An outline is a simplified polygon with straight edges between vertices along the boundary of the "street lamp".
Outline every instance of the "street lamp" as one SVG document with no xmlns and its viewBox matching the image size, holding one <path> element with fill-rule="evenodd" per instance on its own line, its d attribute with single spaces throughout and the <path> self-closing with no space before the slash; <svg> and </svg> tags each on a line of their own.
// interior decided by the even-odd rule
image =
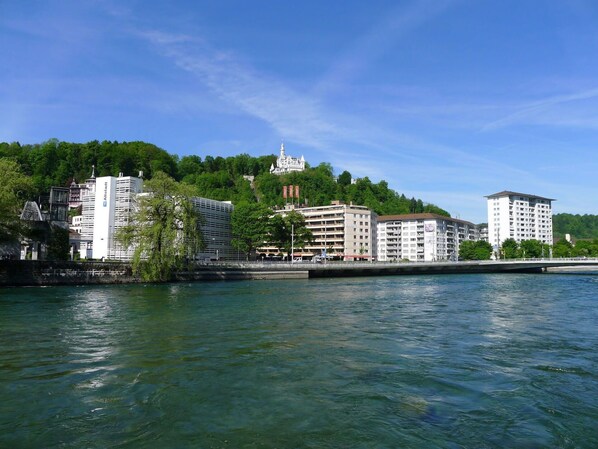
<svg viewBox="0 0 598 449">
<path fill-rule="evenodd" d="M 215 239 L 215 237 L 212 237 L 213 246 L 215 247 L 216 253 L 216 261 L 219 261 L 219 250 L 216 246 Z"/>
<path fill-rule="evenodd" d="M 294 263 L 294 223 L 292 223 L 291 236 L 292 239 L 291 244 L 291 263 Z"/>
</svg>

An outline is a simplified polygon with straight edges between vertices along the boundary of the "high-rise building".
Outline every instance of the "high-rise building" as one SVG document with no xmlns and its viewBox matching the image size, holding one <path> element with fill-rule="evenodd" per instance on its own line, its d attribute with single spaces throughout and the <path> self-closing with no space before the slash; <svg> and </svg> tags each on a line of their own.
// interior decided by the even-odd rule
<svg viewBox="0 0 598 449">
<path fill-rule="evenodd" d="M 135 196 L 142 192 L 143 180 L 138 177 L 124 176 L 120 173 L 119 177 L 108 176 L 88 179 L 87 188 L 82 191 L 82 200 L 83 204 L 81 226 L 81 241 L 86 243 L 87 248 L 81 248 L 81 258 L 128 260 L 132 257 L 133 252 L 131 248 L 125 248 L 116 241 L 115 234 L 117 230 L 129 223 L 130 218 L 133 211 Z"/>
<path fill-rule="evenodd" d="M 518 242 L 534 239 L 546 244 L 552 245 L 553 241 L 552 220 L 552 213 L 551 204 L 554 199 L 509 191 L 504 191 L 487 196 L 488 226 L 488 240 L 496 253 L 505 240 L 511 238 Z"/>
<path fill-rule="evenodd" d="M 125 248 L 115 238 L 116 232 L 125 225 L 130 224 L 136 201 L 137 195 L 143 195 L 143 181 L 141 177 L 124 176 L 120 173 L 119 177 L 109 176 L 89 179 L 82 191 L 83 212 L 80 223 L 80 258 L 130 260 L 135 252 L 133 247 Z M 192 198 L 192 204 L 201 217 L 201 230 L 205 244 L 205 249 L 197 255 L 198 259 L 228 260 L 237 258 L 238 253 L 231 248 L 232 233 L 231 226 L 231 215 L 234 207 L 231 203 L 202 198 Z"/>
<path fill-rule="evenodd" d="M 471 222 L 430 213 L 420 213 L 416 214 L 392 215 L 378 217 L 378 260 L 383 261 L 397 261 L 402 260 L 421 261 L 457 260 L 460 244 L 466 240 L 475 240 L 477 233 L 476 226 Z"/>
</svg>

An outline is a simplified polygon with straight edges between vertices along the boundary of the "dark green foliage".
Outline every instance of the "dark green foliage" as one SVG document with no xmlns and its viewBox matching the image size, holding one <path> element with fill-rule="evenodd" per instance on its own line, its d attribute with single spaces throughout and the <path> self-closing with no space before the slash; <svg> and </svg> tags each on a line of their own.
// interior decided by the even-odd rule
<svg viewBox="0 0 598 449">
<path fill-rule="evenodd" d="M 460 259 L 465 260 L 489 260 L 491 256 L 492 252 L 492 247 L 489 242 L 483 241 L 465 241 L 460 244 L 459 251 L 459 255 Z"/>
<path fill-rule="evenodd" d="M 32 190 L 32 180 L 21 172 L 21 168 L 18 163 L 11 159 L 0 157 L 0 243 L 4 243 L 16 239 L 23 231 L 21 222 L 19 217 L 26 199 Z"/>
<path fill-rule="evenodd" d="M 572 257 L 573 245 L 565 239 L 561 239 L 554 244 L 553 249 L 553 257 L 559 258 L 568 257 Z"/>
<path fill-rule="evenodd" d="M 542 244 L 540 241 L 533 239 L 521 241 L 520 246 L 520 257 L 525 258 L 538 258 L 546 256 L 547 258 L 549 255 L 549 245 Z"/>
<path fill-rule="evenodd" d="M 151 179 L 156 171 L 163 172 L 178 181 L 195 186 L 200 196 L 220 200 L 227 200 L 237 204 L 244 202 L 259 202 L 269 206 L 282 206 L 285 202 L 282 196 L 283 185 L 298 185 L 301 191 L 301 198 L 293 202 L 310 206 L 328 205 L 333 200 L 367 206 L 380 215 L 430 212 L 450 216 L 442 209 L 415 198 L 409 199 L 389 188 L 386 181 L 374 183 L 367 177 L 359 179 L 352 185 L 351 173 L 344 171 L 336 181 L 330 164 L 322 163 L 315 167 L 308 167 L 305 171 L 276 176 L 269 173 L 270 166 L 277 160 L 275 155 L 255 157 L 244 154 L 225 158 L 221 157 L 189 155 L 178 158 L 151 144 L 142 142 L 129 142 L 93 141 L 86 143 L 68 143 L 52 139 L 41 144 L 27 145 L 0 143 L 0 157 L 5 156 L 16 160 L 24 174 L 30 176 L 35 187 L 32 198 L 45 193 L 53 186 L 67 186 L 74 177 L 80 183 L 90 176 L 92 164 L 96 167 L 96 176 L 117 175 L 121 172 L 126 175 L 137 176 L 139 171 L 143 171 L 145 179 Z M 243 176 L 255 176 L 253 185 Z"/>
<path fill-rule="evenodd" d="M 259 203 L 241 203 L 235 207 L 231 220 L 233 238 L 232 243 L 234 247 L 245 254 L 248 261 L 250 254 L 260 246 L 268 239 L 269 223 L 270 217 L 273 213 L 271 209 L 264 205 Z"/>
<path fill-rule="evenodd" d="M 519 257 L 519 245 L 516 240 L 510 238 L 505 240 L 502 244 L 501 248 L 502 252 L 502 258 L 509 259 L 515 259 Z"/>
<path fill-rule="evenodd" d="M 95 176 L 116 176 L 121 172 L 127 175 L 137 176 L 139 171 L 143 171 L 145 177 L 150 179 L 155 171 L 161 171 L 175 177 L 177 170 L 176 158 L 154 145 L 142 142 L 126 142 L 94 141 L 82 144 L 61 142 L 53 138 L 41 144 L 27 145 L 0 143 L 0 157 L 6 156 L 14 159 L 20 164 L 22 172 L 31 177 L 36 190 L 35 195 L 45 194 L 53 186 L 67 186 L 74 177 L 80 183 L 91 175 L 92 165 L 96 167 Z"/>
<path fill-rule="evenodd" d="M 580 240 L 576 241 L 571 254 L 574 257 L 598 257 L 598 239 L 594 239 L 592 240 Z"/>
<path fill-rule="evenodd" d="M 284 216 L 279 214 L 273 216 L 269 221 L 269 234 L 268 239 L 269 243 L 290 255 L 292 247 L 296 249 L 302 248 L 307 244 L 311 242 L 313 238 L 311 231 L 306 228 L 305 223 L 305 217 L 296 211 L 292 211 Z"/>
<path fill-rule="evenodd" d="M 534 239 L 524 240 L 518 243 L 513 239 L 511 238 L 504 241 L 501 248 L 501 258 L 510 259 L 533 258 L 549 257 L 550 253 L 550 246 Z"/>
<path fill-rule="evenodd" d="M 69 260 L 70 256 L 69 233 L 68 229 L 66 229 L 56 226 L 52 226 L 50 230 L 50 234 L 48 242 L 47 255 L 48 260 L 55 261 L 64 261 Z"/>
<path fill-rule="evenodd" d="M 137 197 L 137 207 L 130 224 L 121 228 L 117 232 L 116 237 L 125 248 L 134 247 L 133 270 L 149 281 L 168 281 L 174 272 L 182 267 L 186 260 L 191 259 L 205 245 L 201 231 L 201 217 L 194 209 L 190 200 L 196 194 L 192 187 L 178 183 L 162 172 L 157 172 L 152 180 L 147 181 L 144 186 L 145 195 Z"/>
<path fill-rule="evenodd" d="M 565 234 L 569 234 L 576 239 L 593 239 L 598 238 L 598 215 L 589 215 L 569 214 L 564 213 L 553 215 L 553 232 L 555 238 L 564 238 Z"/>
</svg>

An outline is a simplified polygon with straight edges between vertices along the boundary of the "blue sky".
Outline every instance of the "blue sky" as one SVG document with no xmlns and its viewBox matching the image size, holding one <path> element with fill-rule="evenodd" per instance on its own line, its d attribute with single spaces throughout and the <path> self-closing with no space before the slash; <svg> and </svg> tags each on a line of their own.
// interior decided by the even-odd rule
<svg viewBox="0 0 598 449">
<path fill-rule="evenodd" d="M 0 2 L 0 141 L 38 143 L 50 138 L 78 142 L 97 140 L 142 140 L 154 143 L 171 153 L 230 156 L 244 152 L 255 156 L 277 153 L 282 140 L 289 154 L 304 157 L 312 165 L 330 161 L 337 174 L 348 169 L 354 177 L 368 176 L 374 183 L 384 178 L 394 190 L 437 204 L 458 217 L 476 222 L 487 221 L 485 196 L 506 189 L 555 198 L 554 212 L 598 214 L 598 1 L 511 0 L 305 1 L 191 1 L 25 0 Z"/>
</svg>

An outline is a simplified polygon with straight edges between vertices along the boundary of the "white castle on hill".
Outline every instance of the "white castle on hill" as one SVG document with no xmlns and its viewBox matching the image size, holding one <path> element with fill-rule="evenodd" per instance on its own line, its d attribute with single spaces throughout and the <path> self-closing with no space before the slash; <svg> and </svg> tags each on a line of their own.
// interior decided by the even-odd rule
<svg viewBox="0 0 598 449">
<path fill-rule="evenodd" d="M 273 163 L 270 169 L 270 173 L 277 175 L 293 172 L 300 172 L 305 170 L 305 160 L 302 155 L 301 158 L 297 158 L 290 156 L 286 156 L 285 153 L 284 144 L 281 144 L 280 150 L 280 154 L 276 161 L 276 168 Z"/>
</svg>

